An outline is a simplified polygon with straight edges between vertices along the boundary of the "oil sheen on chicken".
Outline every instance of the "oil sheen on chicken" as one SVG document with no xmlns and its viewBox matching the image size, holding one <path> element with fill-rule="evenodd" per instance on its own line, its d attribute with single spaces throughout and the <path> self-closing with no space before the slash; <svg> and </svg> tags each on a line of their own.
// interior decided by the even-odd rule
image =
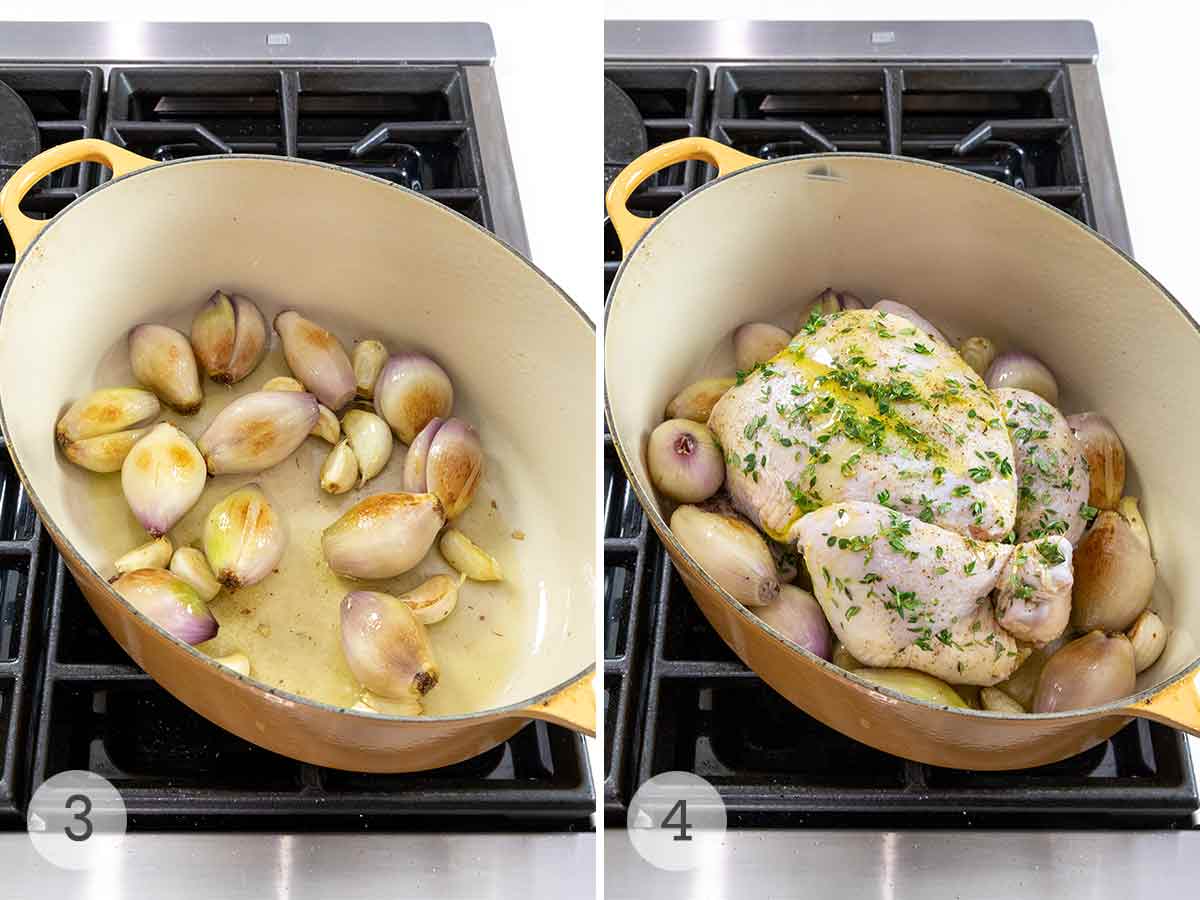
<svg viewBox="0 0 1200 900">
<path fill-rule="evenodd" d="M 813 317 L 780 354 L 747 374 L 715 406 L 708 424 L 726 452 L 728 487 L 737 508 L 774 539 L 793 543 L 797 521 L 806 513 L 840 500 L 877 501 L 977 540 L 1000 540 L 1014 528 L 1017 494 L 1010 439 L 999 408 L 985 384 L 951 347 L 920 332 L 904 318 L 869 309 Z"/>
</svg>

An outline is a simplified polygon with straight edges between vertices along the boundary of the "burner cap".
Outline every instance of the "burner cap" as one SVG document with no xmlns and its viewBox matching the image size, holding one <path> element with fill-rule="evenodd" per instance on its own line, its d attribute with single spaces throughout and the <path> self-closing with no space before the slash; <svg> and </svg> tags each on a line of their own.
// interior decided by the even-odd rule
<svg viewBox="0 0 1200 900">
<path fill-rule="evenodd" d="M 40 151 L 40 138 L 36 120 L 28 107 L 18 94 L 0 80 L 0 186 L 4 185 L 16 170 Z"/>
<path fill-rule="evenodd" d="M 633 100 L 610 79 L 605 78 L 604 115 L 605 143 L 604 147 L 605 185 L 606 192 L 613 179 L 629 163 L 648 149 L 646 131 L 639 111 Z"/>
</svg>

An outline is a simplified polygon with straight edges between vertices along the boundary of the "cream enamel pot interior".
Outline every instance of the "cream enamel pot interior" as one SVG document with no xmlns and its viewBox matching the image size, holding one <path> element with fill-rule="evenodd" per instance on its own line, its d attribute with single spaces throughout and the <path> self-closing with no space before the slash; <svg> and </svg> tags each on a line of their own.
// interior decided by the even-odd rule
<svg viewBox="0 0 1200 900">
<path fill-rule="evenodd" d="M 594 734 L 594 332 L 588 320 L 543 273 L 471 221 L 432 200 L 348 169 L 292 159 L 253 156 L 203 157 L 159 165 L 97 140 L 79 141 L 50 149 L 18 171 L 0 196 L 0 209 L 20 254 L 0 304 L 0 418 L 14 464 L 50 534 L 106 629 L 162 686 L 208 719 L 265 748 L 320 765 L 360 771 L 400 772 L 443 766 L 473 756 L 510 737 L 534 717 Z M 355 339 L 380 338 L 392 350 L 417 349 L 436 357 L 449 372 L 455 388 L 455 413 L 479 427 L 487 459 L 485 477 L 471 509 L 456 521 L 505 563 L 506 580 L 496 586 L 469 584 L 461 592 L 457 615 L 429 628 L 447 689 L 446 713 L 406 718 L 348 711 L 352 702 L 316 702 L 294 690 L 310 679 L 315 693 L 333 696 L 344 686 L 319 674 L 345 665 L 338 648 L 337 607 L 349 583 L 339 583 L 320 560 L 318 530 L 338 517 L 341 499 L 320 494 L 317 469 L 330 446 L 310 437 L 279 471 L 229 480 L 221 494 L 246 481 L 261 481 L 290 530 L 287 555 L 271 595 L 243 614 L 274 624 L 249 653 L 255 674 L 286 671 L 288 678 L 244 678 L 170 636 L 122 600 L 107 584 L 114 555 L 146 538 L 123 506 L 118 475 L 99 476 L 71 465 L 55 450 L 54 424 L 68 403 L 96 387 L 133 383 L 124 344 L 128 330 L 139 322 L 164 322 L 187 331 L 192 316 L 216 287 L 253 297 L 268 318 L 293 306 L 336 333 L 348 349 Z M 45 223 L 18 212 L 20 197 L 50 171 L 84 160 L 104 163 L 116 175 Z M 227 632 L 256 643 L 255 631 L 239 626 L 239 593 L 213 601 L 223 628 L 213 646 Z M 195 438 L 202 419 L 224 405 L 222 387 L 205 381 L 206 407 L 192 419 L 176 419 Z M 352 496 L 396 489 L 402 446 L 385 472 Z M 255 386 L 284 371 L 277 346 L 246 383 Z M 306 640 L 312 657 L 293 659 L 291 651 Z"/>
<path fill-rule="evenodd" d="M 933 764 L 969 769 L 1013 769 L 1052 762 L 1093 746 L 1139 715 L 1200 735 L 1200 569 L 1194 565 L 1194 547 L 1200 535 L 1200 469 L 1195 464 L 1200 435 L 1191 389 L 1200 383 L 1200 330 L 1178 303 L 1133 261 L 1064 213 L 999 183 L 930 163 L 872 155 L 817 155 L 763 162 L 706 139 L 686 139 L 656 148 L 632 163 L 612 185 L 606 203 L 626 255 L 608 296 L 604 359 L 608 421 L 620 458 L 645 509 L 695 600 L 726 643 L 775 690 L 829 726 L 886 752 Z M 645 444 L 673 394 L 699 377 L 732 373 L 731 332 L 745 322 L 766 321 L 792 329 L 803 307 L 828 285 L 855 293 L 869 303 L 885 297 L 907 302 L 954 340 L 978 334 L 1037 355 L 1055 371 L 1062 389 L 1060 407 L 1066 411 L 1099 410 L 1113 422 L 1125 444 L 1131 472 L 1125 492 L 1139 497 L 1159 568 L 1153 603 L 1171 632 L 1163 657 L 1137 679 L 1137 694 L 1103 707 L 1049 715 L 1014 716 L 937 707 L 870 684 L 780 638 L 709 578 L 673 538 L 645 467 Z M 701 159 L 718 168 L 720 176 L 652 220 L 631 215 L 625 201 L 647 176 L 684 159 Z"/>
</svg>

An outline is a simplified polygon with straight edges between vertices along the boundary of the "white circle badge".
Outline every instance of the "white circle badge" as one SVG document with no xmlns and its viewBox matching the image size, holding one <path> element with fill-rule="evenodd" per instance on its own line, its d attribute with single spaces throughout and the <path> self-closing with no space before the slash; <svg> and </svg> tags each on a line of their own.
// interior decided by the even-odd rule
<svg viewBox="0 0 1200 900">
<path fill-rule="evenodd" d="M 27 815 L 27 830 L 36 851 L 50 863 L 61 868 L 79 870 L 111 862 L 111 855 L 123 842 L 127 825 L 127 815 L 124 802 L 115 787 L 103 777 L 89 771 L 71 770 L 55 775 L 40 785 L 31 800 Z"/>
<path fill-rule="evenodd" d="M 631 800 L 627 817 L 627 831 L 634 848 L 649 863 L 663 870 L 680 871 L 692 869 L 711 856 L 724 840 L 727 822 L 725 805 L 715 788 L 706 780 L 694 774 L 681 771 L 674 771 L 656 775 L 641 785 Z"/>
</svg>

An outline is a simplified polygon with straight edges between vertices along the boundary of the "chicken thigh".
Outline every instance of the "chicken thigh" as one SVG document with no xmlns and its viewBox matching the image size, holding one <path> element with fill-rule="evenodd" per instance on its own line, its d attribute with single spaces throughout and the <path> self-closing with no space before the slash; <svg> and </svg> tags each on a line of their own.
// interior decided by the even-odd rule
<svg viewBox="0 0 1200 900">
<path fill-rule="evenodd" d="M 850 310 L 812 318 L 781 353 L 743 376 L 715 405 L 708 424 L 726 452 L 727 485 L 737 509 L 775 540 L 794 543 L 802 516 L 829 504 L 853 500 L 886 504 L 927 524 L 934 524 L 962 536 L 983 540 L 1000 540 L 1013 529 L 1017 497 L 1010 440 L 1001 411 L 981 379 L 951 347 L 924 334 L 902 317 L 874 310 Z"/>
<path fill-rule="evenodd" d="M 801 517 L 796 528 L 799 546 L 811 576 L 816 597 L 834 631 L 851 655 L 868 666 L 914 668 L 956 684 L 993 685 L 1010 676 L 1030 652 L 997 622 L 991 595 L 1016 550 L 1012 545 L 980 542 L 874 503 L 848 501 L 830 505 Z"/>
</svg>

